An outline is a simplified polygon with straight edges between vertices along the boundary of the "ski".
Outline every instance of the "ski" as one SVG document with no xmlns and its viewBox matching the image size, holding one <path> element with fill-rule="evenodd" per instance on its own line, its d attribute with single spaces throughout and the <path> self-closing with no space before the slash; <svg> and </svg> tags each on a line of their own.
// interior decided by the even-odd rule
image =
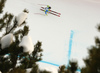
<svg viewBox="0 0 100 73">
<path fill-rule="evenodd" d="M 60 15 L 62 14 L 51 10 L 50 11 L 58 14 Z"/>
<path fill-rule="evenodd" d="M 50 10 L 50 12 L 49 13 L 54 15 L 60 17 L 61 13 L 55 12 L 57 11 Z M 40 7 L 42 8 L 40 10 L 44 11 L 44 7 Z"/>
<path fill-rule="evenodd" d="M 52 10 L 49 11 L 52 12 L 59 14 L 60 15 L 62 14 Z M 44 7 L 40 7 L 43 8 L 44 10 Z"/>
<path fill-rule="evenodd" d="M 61 16 L 50 12 L 49 13 L 59 17 Z M 41 9 L 39 9 L 43 11 L 45 10 Z"/>
</svg>

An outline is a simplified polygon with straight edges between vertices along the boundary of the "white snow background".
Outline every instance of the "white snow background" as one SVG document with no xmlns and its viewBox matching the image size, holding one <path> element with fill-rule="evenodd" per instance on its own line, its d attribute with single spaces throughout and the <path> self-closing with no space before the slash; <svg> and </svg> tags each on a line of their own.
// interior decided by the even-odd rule
<svg viewBox="0 0 100 73">
<path fill-rule="evenodd" d="M 94 37 L 100 34 L 97 30 L 96 27 L 100 22 L 100 1 L 98 0 L 7 0 L 5 7 L 5 11 L 12 13 L 17 16 L 17 15 L 21 13 L 25 8 L 29 10 L 29 12 L 27 20 L 27 25 L 29 25 L 30 29 L 29 35 L 33 38 L 32 39 L 33 43 L 35 44 L 38 40 L 42 42 L 43 54 L 43 60 L 49 62 L 56 64 L 63 65 L 63 64 L 67 65 L 68 53 L 69 47 L 69 45 L 70 33 L 72 29 L 74 32 L 72 44 L 71 57 L 72 60 L 73 58 L 78 60 L 78 63 L 80 67 L 84 66 L 83 58 L 84 58 L 88 55 L 87 52 L 87 48 L 91 47 L 90 46 L 95 44 L 94 41 Z M 47 16 L 35 14 L 35 13 L 39 13 L 44 14 L 44 12 L 42 11 L 40 11 L 40 7 L 43 6 L 38 4 L 50 5 L 52 9 L 53 10 L 61 13 L 61 17 L 57 17 L 53 15 L 49 14 Z M 54 66 L 41 63 L 39 63 L 41 68 L 48 67 L 54 67 Z M 53 72 L 51 73 L 55 73 L 57 72 Z"/>
</svg>

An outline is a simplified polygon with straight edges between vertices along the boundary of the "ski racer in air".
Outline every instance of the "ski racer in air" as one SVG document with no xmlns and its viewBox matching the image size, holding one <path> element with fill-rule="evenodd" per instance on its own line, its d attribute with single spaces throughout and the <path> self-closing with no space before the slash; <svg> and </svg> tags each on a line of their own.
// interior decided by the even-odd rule
<svg viewBox="0 0 100 73">
<path fill-rule="evenodd" d="M 49 13 L 51 8 L 48 4 L 47 7 L 45 7 L 44 11 L 47 16 L 47 13 Z"/>
</svg>

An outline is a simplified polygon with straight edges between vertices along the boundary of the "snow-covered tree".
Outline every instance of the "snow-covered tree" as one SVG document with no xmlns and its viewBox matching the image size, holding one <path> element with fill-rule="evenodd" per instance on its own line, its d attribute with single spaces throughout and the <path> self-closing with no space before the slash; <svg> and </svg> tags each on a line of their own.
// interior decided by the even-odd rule
<svg viewBox="0 0 100 73">
<path fill-rule="evenodd" d="M 27 19 L 28 12 L 25 8 L 24 11 L 22 13 L 17 16 L 12 15 L 11 13 L 7 13 L 7 12 L 3 14 L 2 16 L 3 10 L 3 8 L 5 4 L 6 0 L 0 0 L 0 15 L 2 15 L 1 17 L 0 20 L 0 33 L 1 31 L 0 35 L 3 35 L 1 36 L 0 37 L 0 71 L 3 73 L 25 73 L 27 68 L 32 68 L 32 69 L 31 73 L 34 69 L 34 71 L 39 70 L 37 64 L 35 63 L 41 60 L 42 60 L 42 52 L 43 50 L 41 49 L 42 43 L 38 41 L 37 42 L 34 46 L 31 38 L 28 34 L 29 30 L 29 26 L 25 24 L 25 20 Z"/>
<path fill-rule="evenodd" d="M 21 44 L 20 42 L 19 46 L 24 48 L 23 51 L 24 52 L 29 52 L 29 54 L 33 53 L 31 52 L 34 51 L 32 40 L 30 36 L 24 36 L 22 39 Z"/>
<path fill-rule="evenodd" d="M 8 34 L 2 37 L 0 43 L 1 41 L 1 49 L 3 49 L 9 47 L 10 45 L 13 41 L 13 34 L 11 33 Z"/>
<path fill-rule="evenodd" d="M 28 15 L 28 11 L 26 10 L 25 10 L 17 16 L 16 19 L 18 21 L 17 24 L 19 26 L 26 20 Z"/>
</svg>

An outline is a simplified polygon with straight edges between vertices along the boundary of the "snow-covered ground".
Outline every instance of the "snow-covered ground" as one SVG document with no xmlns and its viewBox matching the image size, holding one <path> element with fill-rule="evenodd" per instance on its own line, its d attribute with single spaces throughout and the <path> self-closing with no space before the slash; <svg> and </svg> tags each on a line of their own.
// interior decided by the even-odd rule
<svg viewBox="0 0 100 73">
<path fill-rule="evenodd" d="M 74 32 L 72 43 L 71 58 L 71 59 L 74 58 L 78 60 L 78 63 L 80 67 L 84 66 L 83 57 L 84 59 L 87 55 L 87 48 L 88 48 L 92 45 L 94 45 L 94 37 L 98 35 L 100 36 L 98 32 L 97 31 L 96 27 L 99 22 L 100 24 L 100 1 L 98 0 L 7 0 L 5 7 L 5 11 L 12 13 L 17 16 L 17 15 L 21 13 L 25 8 L 29 10 L 29 12 L 28 17 L 26 21 L 28 26 L 29 24 L 30 30 L 29 34 L 32 38 L 33 43 L 35 44 L 38 40 L 42 42 L 42 47 L 44 51 L 43 52 L 43 60 L 49 62 L 54 63 L 59 65 L 63 65 L 63 64 L 67 65 L 68 58 L 69 42 L 71 30 L 75 31 Z M 40 6 L 50 5 L 52 9 L 53 10 L 61 13 L 61 17 L 57 17 L 53 15 L 49 14 L 47 16 L 36 14 L 34 13 L 39 13 L 44 14 L 44 12 L 42 11 L 40 11 Z M 44 68 L 47 64 L 46 65 L 42 64 L 39 65 Z M 43 4 L 44 5 L 39 5 L 39 4 Z"/>
</svg>

